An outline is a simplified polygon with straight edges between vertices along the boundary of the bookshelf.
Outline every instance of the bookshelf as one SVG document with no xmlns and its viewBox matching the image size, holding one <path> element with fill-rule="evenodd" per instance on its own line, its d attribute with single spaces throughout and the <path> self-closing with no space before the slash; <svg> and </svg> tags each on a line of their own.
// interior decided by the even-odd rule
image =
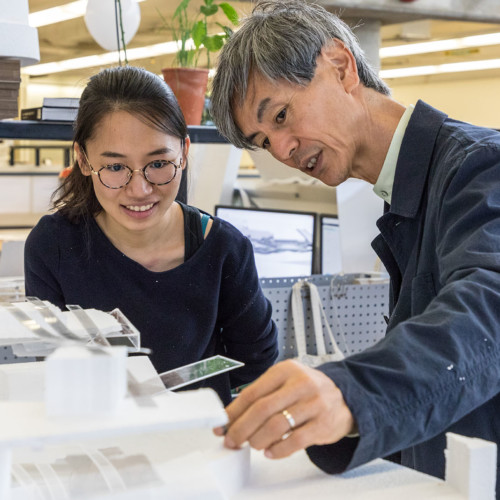
<svg viewBox="0 0 500 500">
<path fill-rule="evenodd" d="M 188 202 L 211 213 L 216 204 L 226 204 L 230 202 L 241 156 L 241 151 L 230 145 L 214 126 L 189 126 L 188 130 L 191 141 L 189 168 L 191 172 L 189 184 Z M 4 170 L 0 175 L 0 227 L 24 227 L 33 226 L 45 210 L 41 210 L 57 185 L 57 172 L 16 172 L 12 170 Z M 58 122 L 15 120 L 0 120 L 0 139 L 39 141 L 73 141 L 73 126 L 71 122 Z M 38 142 L 31 142 L 29 147 L 35 150 L 44 147 Z M 7 203 L 11 193 L 15 193 L 15 207 L 11 201 Z M 5 200 L 4 207 L 1 202 L 4 194 Z"/>
<path fill-rule="evenodd" d="M 26 121 L 16 120 L 5 120 L 0 122 L 0 139 L 19 139 L 42 140 L 55 140 L 72 141 L 73 137 L 73 132 L 72 123 L 60 122 Z M 226 139 L 220 135 L 216 128 L 212 126 L 188 126 L 189 134 L 192 143 L 227 143 Z"/>
</svg>

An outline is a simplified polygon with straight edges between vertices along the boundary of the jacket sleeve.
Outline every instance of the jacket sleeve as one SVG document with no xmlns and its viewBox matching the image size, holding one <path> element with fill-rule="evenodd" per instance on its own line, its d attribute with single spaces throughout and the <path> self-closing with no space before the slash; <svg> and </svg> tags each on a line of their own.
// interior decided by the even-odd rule
<svg viewBox="0 0 500 500">
<path fill-rule="evenodd" d="M 246 365 L 230 373 L 231 386 L 235 387 L 253 381 L 275 362 L 278 354 L 277 339 L 277 328 L 271 317 L 272 307 L 262 291 L 255 264 L 252 244 L 246 237 L 242 237 L 237 251 L 231 252 L 224 263 L 219 305 L 219 316 L 222 329 L 222 338 L 228 356 L 243 361 Z"/>
<path fill-rule="evenodd" d="M 24 258 L 25 262 L 25 290 L 26 296 L 34 296 L 42 300 L 47 300 L 63 309 L 65 308 L 65 303 L 63 294 L 57 278 L 57 273 L 59 258 L 59 253 L 58 238 L 53 228 L 53 224 L 49 217 L 43 217 L 30 233 L 26 241 Z"/>
<path fill-rule="evenodd" d="M 426 441 L 443 432 L 498 394 L 500 389 L 500 151 L 498 146 L 492 145 L 465 152 L 459 166 L 455 165 L 440 179 L 434 179 L 435 188 L 430 192 L 435 214 L 425 222 L 431 225 L 436 237 L 435 249 L 425 254 L 425 258 L 436 259 L 438 272 L 415 276 L 411 285 L 412 308 L 421 310 L 396 326 L 378 344 L 341 362 L 323 365 L 320 369 L 338 385 L 358 424 L 360 439 L 346 438 L 333 445 L 311 447 L 308 452 L 312 460 L 327 472 L 334 473 L 355 467 L 371 460 Z M 480 430 L 470 429 L 476 435 Z"/>
</svg>

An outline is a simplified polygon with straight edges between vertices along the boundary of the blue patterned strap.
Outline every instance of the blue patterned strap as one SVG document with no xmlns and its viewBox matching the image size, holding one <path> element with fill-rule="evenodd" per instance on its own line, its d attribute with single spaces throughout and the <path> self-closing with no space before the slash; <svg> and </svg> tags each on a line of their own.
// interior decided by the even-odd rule
<svg viewBox="0 0 500 500">
<path fill-rule="evenodd" d="M 202 213 L 201 216 L 201 220 L 202 234 L 205 235 L 206 230 L 209 219 L 210 221 L 210 217 L 208 214 Z"/>
</svg>

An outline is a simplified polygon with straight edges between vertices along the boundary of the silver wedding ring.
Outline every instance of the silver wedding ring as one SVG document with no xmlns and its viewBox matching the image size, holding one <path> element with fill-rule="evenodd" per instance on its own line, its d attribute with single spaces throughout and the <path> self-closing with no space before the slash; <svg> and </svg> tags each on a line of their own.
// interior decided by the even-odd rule
<svg viewBox="0 0 500 500">
<path fill-rule="evenodd" d="M 286 418 L 290 427 L 290 431 L 294 429 L 296 424 L 294 419 L 290 412 L 286 409 L 282 411 L 283 416 Z"/>
</svg>

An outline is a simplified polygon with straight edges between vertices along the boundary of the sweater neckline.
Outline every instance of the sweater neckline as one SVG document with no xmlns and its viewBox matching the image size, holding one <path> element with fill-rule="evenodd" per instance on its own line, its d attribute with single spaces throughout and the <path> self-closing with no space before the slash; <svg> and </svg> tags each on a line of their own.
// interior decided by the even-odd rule
<svg viewBox="0 0 500 500">
<path fill-rule="evenodd" d="M 112 243 L 99 226 L 93 216 L 91 222 L 92 233 L 94 233 L 97 239 L 119 258 L 124 259 L 132 265 L 139 268 L 143 271 L 150 273 L 155 276 L 159 276 L 174 272 L 177 270 L 183 270 L 186 266 L 195 264 L 197 260 L 205 258 L 204 254 L 208 252 L 220 229 L 220 219 L 214 217 L 211 229 L 204 241 L 204 242 L 194 254 L 186 261 L 171 269 L 164 271 L 151 271 L 138 262 L 131 258 L 121 251 Z"/>
</svg>

